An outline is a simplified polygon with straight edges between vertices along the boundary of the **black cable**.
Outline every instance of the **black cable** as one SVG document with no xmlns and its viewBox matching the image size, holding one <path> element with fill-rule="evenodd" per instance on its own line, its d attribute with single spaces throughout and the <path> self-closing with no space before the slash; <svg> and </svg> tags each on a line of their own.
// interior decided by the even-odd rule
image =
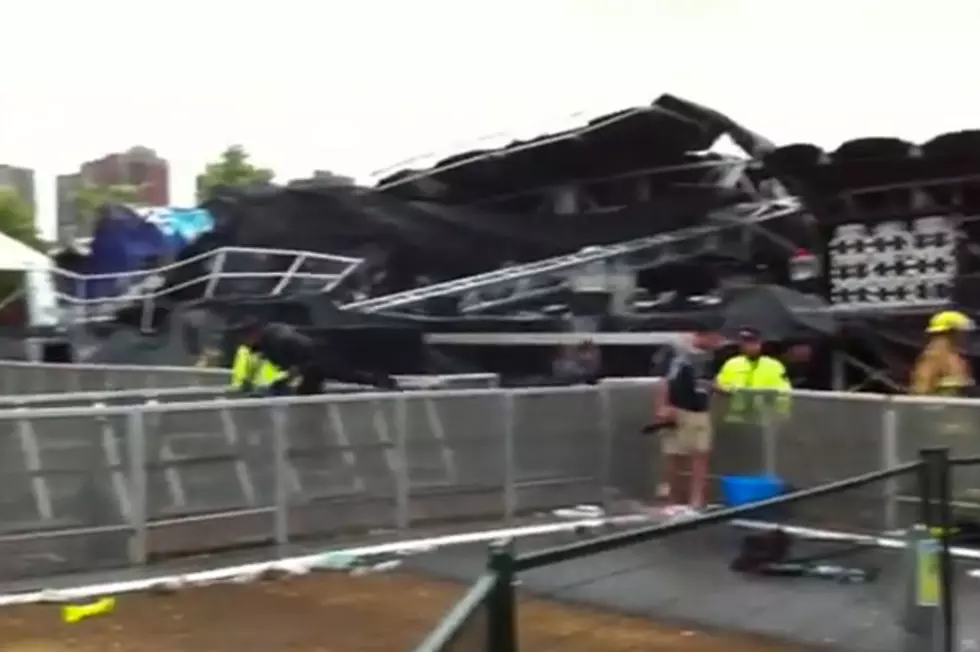
<svg viewBox="0 0 980 652">
<path fill-rule="evenodd" d="M 636 571 L 655 565 L 657 562 L 648 561 L 638 564 L 633 564 L 629 566 L 584 579 L 580 579 L 542 591 L 531 591 L 533 597 L 546 600 L 550 599 L 561 603 L 560 593 Z M 559 640 L 553 645 L 537 651 L 539 652 L 551 652 L 565 646 L 568 639 L 592 630 L 592 625 L 588 624 L 573 630 L 564 632 L 559 636 Z M 605 611 L 615 615 L 615 611 L 605 610 L 592 606 L 598 611 Z M 520 616 L 518 615 L 517 623 L 520 623 Z M 520 601 L 517 608 L 520 609 Z"/>
<path fill-rule="evenodd" d="M 634 564 L 621 569 L 611 571 L 584 579 L 580 579 L 555 587 L 550 588 L 545 592 L 540 593 L 545 597 L 557 597 L 557 593 L 568 591 L 636 571 L 656 565 L 663 560 L 658 560 L 658 562 L 647 561 L 639 564 Z"/>
</svg>

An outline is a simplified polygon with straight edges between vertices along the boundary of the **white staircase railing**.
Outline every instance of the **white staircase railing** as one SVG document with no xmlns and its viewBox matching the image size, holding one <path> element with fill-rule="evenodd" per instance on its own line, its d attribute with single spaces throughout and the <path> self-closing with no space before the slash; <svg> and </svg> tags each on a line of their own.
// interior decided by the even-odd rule
<svg viewBox="0 0 980 652">
<path fill-rule="evenodd" d="M 412 289 L 383 296 L 355 301 L 344 305 L 344 309 L 374 312 L 405 308 L 434 298 L 457 296 L 474 291 L 495 288 L 507 288 L 523 280 L 566 273 L 594 263 L 620 261 L 628 268 L 646 269 L 698 255 L 714 246 L 711 238 L 726 230 L 756 225 L 798 213 L 800 209 L 799 201 L 794 198 L 763 202 L 752 206 L 749 214 L 732 221 L 685 229 L 606 246 L 586 248 L 578 252 Z M 509 294 L 512 301 L 515 295 Z"/>
<path fill-rule="evenodd" d="M 331 254 L 275 249 L 244 247 L 224 247 L 183 260 L 156 268 L 111 274 L 86 275 L 59 269 L 52 270 L 63 325 L 105 320 L 121 308 L 142 304 L 144 316 L 149 317 L 160 300 L 192 288 L 200 288 L 200 298 L 209 299 L 221 296 L 248 297 L 271 297 L 294 293 L 329 292 L 359 267 L 363 259 Z M 186 270 L 188 277 L 165 285 L 165 279 L 179 277 L 181 270 Z"/>
</svg>

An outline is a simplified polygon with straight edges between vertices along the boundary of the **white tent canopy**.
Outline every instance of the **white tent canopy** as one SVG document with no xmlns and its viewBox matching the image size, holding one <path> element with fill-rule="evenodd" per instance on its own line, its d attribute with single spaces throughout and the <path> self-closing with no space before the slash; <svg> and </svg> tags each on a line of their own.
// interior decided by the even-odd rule
<svg viewBox="0 0 980 652">
<path fill-rule="evenodd" d="M 15 271 L 50 270 L 53 266 L 51 259 L 46 255 L 0 232 L 0 271 Z"/>
<path fill-rule="evenodd" d="M 55 326 L 59 320 L 59 313 L 54 278 L 55 264 L 48 256 L 4 234 L 0 234 L 0 271 L 25 271 L 25 294 L 31 326 Z"/>
</svg>

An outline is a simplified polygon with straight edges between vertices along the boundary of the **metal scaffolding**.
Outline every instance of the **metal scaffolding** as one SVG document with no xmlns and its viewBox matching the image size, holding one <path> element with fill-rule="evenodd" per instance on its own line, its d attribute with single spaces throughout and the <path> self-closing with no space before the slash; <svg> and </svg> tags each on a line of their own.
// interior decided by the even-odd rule
<svg viewBox="0 0 980 652">
<path fill-rule="evenodd" d="M 518 284 L 526 280 L 544 280 L 557 274 L 570 272 L 595 263 L 617 263 L 634 270 L 647 269 L 697 256 L 715 250 L 722 232 L 733 229 L 751 228 L 782 218 L 797 215 L 801 209 L 800 203 L 796 198 L 788 197 L 734 207 L 734 217 L 724 221 L 712 220 L 710 225 L 689 228 L 606 246 L 590 247 L 575 253 L 564 255 L 382 296 L 352 302 L 344 305 L 344 309 L 371 313 L 412 307 L 436 298 L 457 297 L 470 292 L 490 289 L 509 290 L 510 301 L 522 298 Z M 539 293 L 543 289 L 539 287 L 526 288 L 528 293 Z"/>
</svg>

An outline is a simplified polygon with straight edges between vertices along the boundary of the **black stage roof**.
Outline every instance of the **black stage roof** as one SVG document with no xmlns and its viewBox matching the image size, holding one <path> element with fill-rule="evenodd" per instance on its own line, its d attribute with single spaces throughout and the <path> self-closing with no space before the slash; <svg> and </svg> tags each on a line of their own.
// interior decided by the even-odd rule
<svg viewBox="0 0 980 652">
<path fill-rule="evenodd" d="M 516 142 L 497 149 L 468 151 L 445 158 L 426 170 L 405 169 L 379 180 L 377 188 L 389 194 L 412 199 L 434 199 L 450 203 L 471 203 L 486 198 L 583 179 L 610 177 L 639 170 L 691 166 L 702 163 L 706 166 L 723 161 L 724 157 L 705 152 L 726 134 L 751 157 L 763 156 L 775 148 L 772 143 L 717 111 L 665 93 L 648 106 L 629 108 L 593 119 L 574 129 Z"/>
<path fill-rule="evenodd" d="M 761 157 L 765 168 L 794 192 L 804 197 L 816 209 L 835 199 L 846 198 L 856 202 L 862 217 L 877 217 L 882 210 L 890 211 L 892 219 L 903 204 L 913 204 L 909 199 L 900 195 L 914 189 L 921 193 L 915 202 L 916 206 L 908 206 L 908 213 L 935 213 L 936 207 L 976 214 L 980 209 L 980 194 L 970 188 L 980 188 L 980 130 L 965 130 L 940 135 L 924 143 L 918 144 L 895 138 L 864 138 L 847 141 L 835 150 L 828 152 L 813 144 L 801 143 L 780 147 Z M 887 195 L 888 209 L 882 205 Z M 821 218 L 827 218 L 826 211 L 822 211 Z"/>
</svg>

